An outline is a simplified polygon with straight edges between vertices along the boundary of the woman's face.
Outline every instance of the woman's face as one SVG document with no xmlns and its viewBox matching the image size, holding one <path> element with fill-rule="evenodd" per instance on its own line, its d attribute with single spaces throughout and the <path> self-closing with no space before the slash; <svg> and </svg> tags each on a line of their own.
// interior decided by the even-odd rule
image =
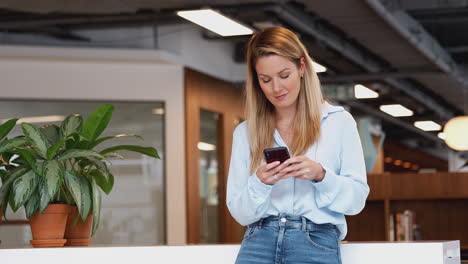
<svg viewBox="0 0 468 264">
<path fill-rule="evenodd" d="M 282 56 L 276 55 L 267 55 L 259 58 L 255 66 L 257 74 L 258 81 L 263 92 L 267 98 L 274 106 L 278 110 L 291 107 L 295 107 L 300 88 L 301 77 L 304 72 L 304 59 L 301 57 L 301 67 L 299 68 L 292 62 L 288 59 Z"/>
</svg>

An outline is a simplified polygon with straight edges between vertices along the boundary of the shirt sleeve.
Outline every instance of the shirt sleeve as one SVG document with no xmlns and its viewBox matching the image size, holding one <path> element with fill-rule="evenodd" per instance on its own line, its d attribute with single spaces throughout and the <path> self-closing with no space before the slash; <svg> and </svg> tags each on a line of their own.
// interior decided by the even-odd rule
<svg viewBox="0 0 468 264">
<path fill-rule="evenodd" d="M 247 135 L 241 131 L 239 125 L 234 132 L 230 164 L 228 177 L 226 201 L 229 210 L 234 219 L 242 225 L 247 225 L 260 220 L 268 208 L 270 201 L 269 197 L 273 186 L 262 183 L 254 172 L 254 174 L 249 176 L 249 156 L 250 150 L 247 143 Z"/>
<path fill-rule="evenodd" d="M 332 211 L 348 215 L 355 215 L 362 211 L 365 205 L 366 200 L 370 190 L 367 181 L 367 176 L 362 147 L 355 120 L 348 112 L 344 112 L 343 128 L 341 130 L 340 146 L 341 150 L 340 154 L 341 166 L 338 174 L 333 170 L 322 165 L 326 172 L 324 179 L 320 182 L 314 183 L 316 201 L 319 208 L 327 208 Z"/>
</svg>

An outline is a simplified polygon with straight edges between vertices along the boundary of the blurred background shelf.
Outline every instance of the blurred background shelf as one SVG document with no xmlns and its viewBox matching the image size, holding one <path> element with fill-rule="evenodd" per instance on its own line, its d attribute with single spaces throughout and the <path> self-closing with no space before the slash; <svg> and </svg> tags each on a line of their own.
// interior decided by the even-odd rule
<svg viewBox="0 0 468 264">
<path fill-rule="evenodd" d="M 462 249 L 468 249 L 468 190 L 463 187 L 468 185 L 468 173 L 432 173 L 428 174 L 408 173 L 386 173 L 382 174 L 368 174 L 368 181 L 371 191 L 365 209 L 358 216 L 347 216 L 349 231 L 347 241 L 361 241 L 390 240 L 388 232 L 390 214 L 411 210 L 415 212 L 415 221 L 420 227 L 423 240 L 460 240 Z"/>
</svg>

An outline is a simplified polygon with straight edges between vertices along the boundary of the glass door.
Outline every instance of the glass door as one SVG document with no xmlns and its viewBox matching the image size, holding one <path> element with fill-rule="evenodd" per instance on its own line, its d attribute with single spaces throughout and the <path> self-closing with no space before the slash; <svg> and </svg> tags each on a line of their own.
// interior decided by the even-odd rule
<svg viewBox="0 0 468 264">
<path fill-rule="evenodd" d="M 201 109 L 200 112 L 200 140 L 197 145 L 199 152 L 199 184 L 200 206 L 201 211 L 200 218 L 200 243 L 220 243 L 219 230 L 219 174 L 219 138 L 220 118 L 221 114 Z"/>
</svg>

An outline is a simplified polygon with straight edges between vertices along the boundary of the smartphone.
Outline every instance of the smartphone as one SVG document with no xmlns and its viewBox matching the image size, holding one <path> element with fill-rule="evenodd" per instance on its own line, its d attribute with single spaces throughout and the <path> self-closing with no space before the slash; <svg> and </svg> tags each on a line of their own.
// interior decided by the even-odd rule
<svg viewBox="0 0 468 264">
<path fill-rule="evenodd" d="M 282 163 L 291 157 L 290 156 L 290 155 L 287 148 L 285 147 L 275 147 L 277 148 L 272 148 L 264 149 L 264 153 L 265 159 L 267 163 L 271 163 L 276 161 L 280 161 L 280 163 Z"/>
</svg>

